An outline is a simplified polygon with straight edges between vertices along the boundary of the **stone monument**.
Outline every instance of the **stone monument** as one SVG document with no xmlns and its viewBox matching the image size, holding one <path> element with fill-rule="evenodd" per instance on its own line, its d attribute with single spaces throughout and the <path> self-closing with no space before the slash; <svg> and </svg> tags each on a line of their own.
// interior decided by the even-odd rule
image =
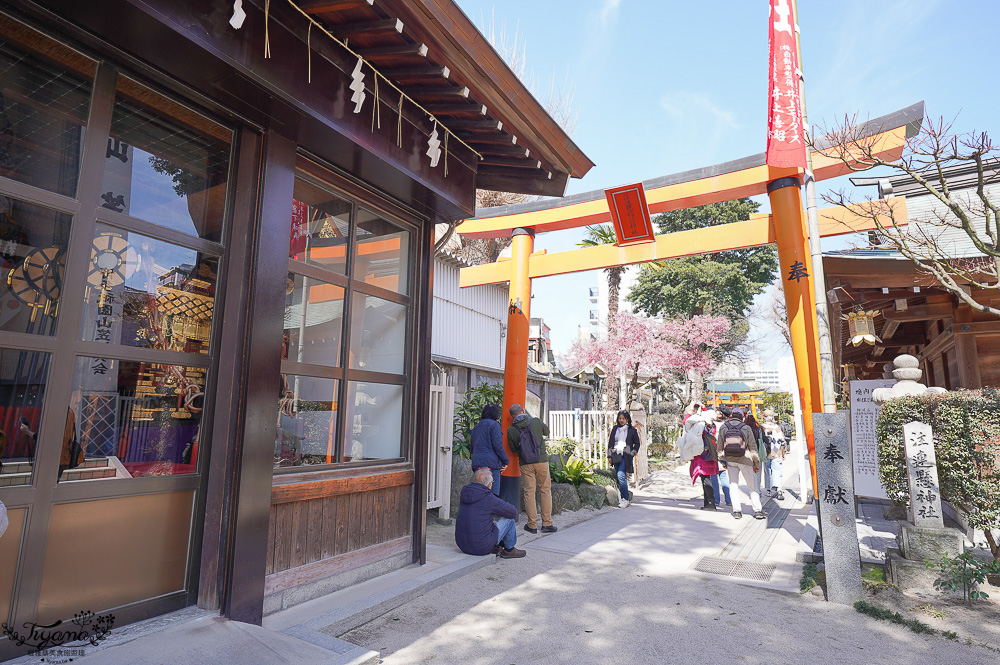
<svg viewBox="0 0 1000 665">
<path fill-rule="evenodd" d="M 860 553 L 855 514 L 855 500 L 852 455 L 848 433 L 847 415 L 843 413 L 813 413 L 814 425 L 818 490 L 817 503 L 827 585 L 827 599 L 838 604 L 851 604 L 863 598 L 860 564 Z"/>
<path fill-rule="evenodd" d="M 903 426 L 905 454 L 910 498 L 909 521 L 900 521 L 897 539 L 899 550 L 891 549 L 887 552 L 887 577 L 899 587 L 931 587 L 938 576 L 937 572 L 926 568 L 926 560 L 936 562 L 945 556 L 954 558 L 963 552 L 964 536 L 959 530 L 945 527 L 943 517 L 932 429 L 928 423 L 910 422 Z"/>
</svg>

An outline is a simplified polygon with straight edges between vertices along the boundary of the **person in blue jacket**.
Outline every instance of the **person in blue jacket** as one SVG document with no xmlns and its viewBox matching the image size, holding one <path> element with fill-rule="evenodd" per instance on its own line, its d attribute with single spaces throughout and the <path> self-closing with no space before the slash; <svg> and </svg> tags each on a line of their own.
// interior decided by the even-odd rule
<svg viewBox="0 0 1000 665">
<path fill-rule="evenodd" d="M 495 495 L 499 496 L 501 472 L 508 466 L 509 460 L 502 443 L 502 432 L 500 424 L 500 407 L 495 404 L 488 404 L 483 407 L 480 420 L 474 427 L 471 433 L 471 457 L 472 467 L 474 471 L 484 468 L 491 470 L 493 479 L 492 488 Z"/>
<path fill-rule="evenodd" d="M 462 488 L 460 495 L 460 502 L 456 523 L 455 539 L 459 548 L 467 554 L 479 556 L 494 553 L 501 558 L 520 558 L 525 556 L 525 551 L 516 548 L 516 526 L 517 508 L 494 495 L 490 488 L 493 483 L 492 474 L 487 468 L 481 468 L 476 472 L 473 482 Z M 495 516 L 499 517 L 495 524 L 493 520 Z"/>
</svg>

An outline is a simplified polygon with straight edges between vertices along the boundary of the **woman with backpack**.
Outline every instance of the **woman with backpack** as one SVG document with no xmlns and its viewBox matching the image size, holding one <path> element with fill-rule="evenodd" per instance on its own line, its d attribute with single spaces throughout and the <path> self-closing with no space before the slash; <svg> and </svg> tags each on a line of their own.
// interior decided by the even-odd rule
<svg viewBox="0 0 1000 665">
<path fill-rule="evenodd" d="M 620 410 L 617 416 L 617 424 L 612 428 L 609 438 L 607 453 L 615 471 L 622 500 L 620 507 L 628 507 L 631 497 L 629 492 L 626 473 L 634 473 L 633 458 L 638 454 L 641 443 L 637 430 L 633 427 L 631 417 L 628 411 Z"/>
<path fill-rule="evenodd" d="M 474 427 L 470 436 L 472 468 L 474 472 L 482 468 L 486 468 L 490 470 L 493 476 L 492 492 L 499 497 L 501 472 L 508 466 L 509 460 L 503 447 L 502 434 L 500 423 L 500 407 L 495 404 L 488 404 L 483 407 L 480 420 Z"/>
</svg>

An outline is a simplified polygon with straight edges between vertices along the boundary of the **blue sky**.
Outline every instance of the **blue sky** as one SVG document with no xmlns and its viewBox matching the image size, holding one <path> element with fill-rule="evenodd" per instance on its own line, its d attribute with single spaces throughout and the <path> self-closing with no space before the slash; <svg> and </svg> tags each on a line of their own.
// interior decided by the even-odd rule
<svg viewBox="0 0 1000 665">
<path fill-rule="evenodd" d="M 571 138 L 597 164 L 583 180 L 572 180 L 568 193 L 602 189 L 747 156 L 764 151 L 766 134 L 767 60 L 767 0 L 724 0 L 706 3 L 683 0 L 455 0 L 477 25 L 519 34 L 537 97 L 544 103 L 551 88 L 572 92 L 576 124 Z M 958 132 L 995 130 L 998 101 L 994 30 L 1000 18 L 1000 4 L 994 0 L 799 0 L 799 12 L 806 100 L 811 125 L 824 126 L 848 114 L 873 118 L 923 100 L 929 117 L 955 118 Z M 566 352 L 579 324 L 586 324 L 590 307 L 586 289 L 604 277 L 598 271 L 535 280 L 532 316 L 542 316 L 551 327 L 556 352 Z M 539 235 L 535 247 L 553 252 L 575 248 L 581 233 L 574 230 Z M 759 349 L 767 367 L 786 351 L 766 344 Z M 837 189 L 851 184 L 844 178 L 820 184 Z"/>
</svg>

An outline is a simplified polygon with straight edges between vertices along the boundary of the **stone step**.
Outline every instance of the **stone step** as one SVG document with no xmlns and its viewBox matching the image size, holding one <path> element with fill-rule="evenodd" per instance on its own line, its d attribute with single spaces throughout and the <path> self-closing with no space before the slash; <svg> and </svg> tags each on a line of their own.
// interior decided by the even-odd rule
<svg viewBox="0 0 1000 665">
<path fill-rule="evenodd" d="M 33 465 L 33 463 L 29 461 L 18 461 L 16 462 L 0 462 L 2 464 L 2 468 L 0 468 L 0 474 L 11 474 L 31 472 Z"/>
<path fill-rule="evenodd" d="M 77 468 L 86 468 L 105 467 L 109 466 L 109 461 L 107 457 L 86 458 Z"/>
<path fill-rule="evenodd" d="M 67 469 L 62 476 L 62 481 L 71 481 L 110 478 L 116 477 L 118 471 L 113 467 L 104 466 L 102 467 L 87 467 L 82 466 L 72 469 Z"/>
<path fill-rule="evenodd" d="M 31 471 L 24 473 L 6 473 L 0 474 L 0 487 L 30 485 L 31 479 Z"/>
</svg>

